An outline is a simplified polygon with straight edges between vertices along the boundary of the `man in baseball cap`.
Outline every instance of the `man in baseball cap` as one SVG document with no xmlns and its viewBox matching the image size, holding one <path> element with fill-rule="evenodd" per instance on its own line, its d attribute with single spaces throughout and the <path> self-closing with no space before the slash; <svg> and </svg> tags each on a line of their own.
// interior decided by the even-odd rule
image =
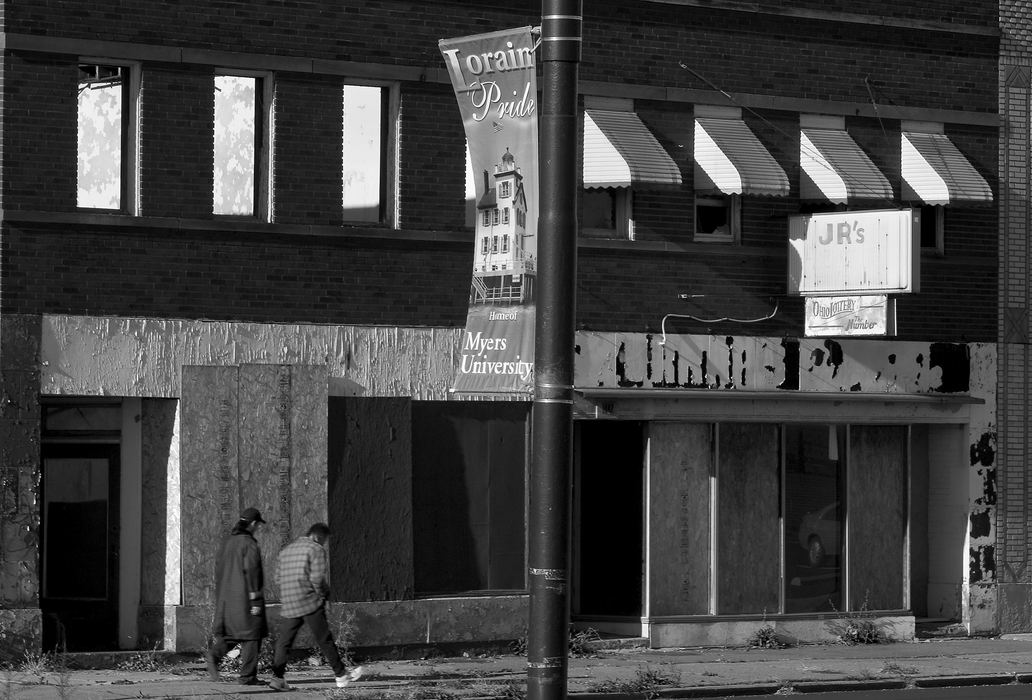
<svg viewBox="0 0 1032 700">
<path fill-rule="evenodd" d="M 258 654 L 261 641 L 268 633 L 263 589 L 264 581 L 261 555 L 259 546 L 253 535 L 259 526 L 265 522 L 257 508 L 249 507 L 244 509 L 229 535 L 223 542 L 216 561 L 215 590 L 215 609 L 213 633 L 215 642 L 206 659 L 208 673 L 212 680 L 219 680 L 218 663 L 229 650 L 228 641 L 238 642 L 241 647 L 241 666 L 239 672 L 239 682 L 244 685 L 256 685 Z"/>
</svg>

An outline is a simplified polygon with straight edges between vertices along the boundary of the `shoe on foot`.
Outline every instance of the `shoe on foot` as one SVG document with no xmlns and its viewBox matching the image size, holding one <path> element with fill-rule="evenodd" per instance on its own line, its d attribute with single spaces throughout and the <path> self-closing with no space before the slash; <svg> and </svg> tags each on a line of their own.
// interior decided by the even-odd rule
<svg viewBox="0 0 1032 700">
<path fill-rule="evenodd" d="M 250 686 L 258 685 L 260 684 L 257 678 L 241 678 L 237 681 L 239 685 Z"/>
<path fill-rule="evenodd" d="M 279 691 L 288 691 L 293 689 L 283 678 L 273 677 L 269 682 L 269 686 L 274 690 Z"/>
<path fill-rule="evenodd" d="M 335 678 L 337 688 L 345 688 L 353 681 L 361 677 L 364 673 L 364 667 L 359 666 L 354 668 L 350 671 L 343 675 Z"/>
</svg>

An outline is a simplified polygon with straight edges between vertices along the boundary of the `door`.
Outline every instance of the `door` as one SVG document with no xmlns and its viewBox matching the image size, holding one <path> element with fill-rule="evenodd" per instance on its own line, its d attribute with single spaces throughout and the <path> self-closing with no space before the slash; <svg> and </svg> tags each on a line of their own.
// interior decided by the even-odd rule
<svg viewBox="0 0 1032 700">
<path fill-rule="evenodd" d="M 70 651 L 109 650 L 118 648 L 117 635 L 118 514 L 119 446 L 110 444 L 53 444 L 44 446 L 42 484 L 41 601 L 44 649 L 65 649 Z"/>
<path fill-rule="evenodd" d="M 640 627 L 643 593 L 643 566 L 644 432 L 642 423 L 626 421 L 578 421 L 577 428 L 574 492 L 574 614 L 582 617 L 599 618 L 631 618 Z M 591 624 L 601 630 L 605 625 Z"/>
</svg>

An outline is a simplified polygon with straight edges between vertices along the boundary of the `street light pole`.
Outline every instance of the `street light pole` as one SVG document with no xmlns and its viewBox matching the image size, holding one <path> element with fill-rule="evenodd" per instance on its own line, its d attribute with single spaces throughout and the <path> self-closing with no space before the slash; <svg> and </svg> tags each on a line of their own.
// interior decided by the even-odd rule
<svg viewBox="0 0 1032 700">
<path fill-rule="evenodd" d="M 528 627 L 528 700 L 560 700 L 566 696 L 569 633 L 568 568 L 570 541 L 569 509 L 572 454 L 572 422 L 577 219 L 576 214 L 576 168 L 578 69 L 581 51 L 581 0 L 543 0 L 541 32 L 542 96 L 540 119 L 540 189 L 534 403 L 532 440 L 533 446 L 530 486 L 529 561 L 530 609 Z"/>
</svg>

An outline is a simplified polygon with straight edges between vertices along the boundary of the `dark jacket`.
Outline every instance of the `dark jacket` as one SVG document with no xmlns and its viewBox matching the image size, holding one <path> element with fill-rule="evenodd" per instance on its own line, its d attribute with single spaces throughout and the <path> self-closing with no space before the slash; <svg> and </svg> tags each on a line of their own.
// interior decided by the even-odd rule
<svg viewBox="0 0 1032 700">
<path fill-rule="evenodd" d="M 216 599 L 213 632 L 219 636 L 238 641 L 263 639 L 268 633 L 263 588 L 264 583 L 261 557 L 258 544 L 248 531 L 235 531 L 223 541 L 216 564 Z M 258 615 L 250 615 L 251 606 L 257 606 L 261 609 Z"/>
</svg>

